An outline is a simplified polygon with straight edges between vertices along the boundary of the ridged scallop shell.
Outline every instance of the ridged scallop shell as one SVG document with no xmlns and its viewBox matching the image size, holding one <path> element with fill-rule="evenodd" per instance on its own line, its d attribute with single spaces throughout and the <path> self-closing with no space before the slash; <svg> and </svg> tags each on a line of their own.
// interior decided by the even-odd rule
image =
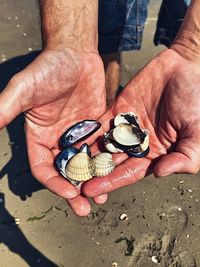
<svg viewBox="0 0 200 267">
<path fill-rule="evenodd" d="M 98 177 L 105 176 L 112 172 L 113 171 L 115 167 L 115 163 L 112 159 L 112 155 L 109 153 L 104 152 L 106 153 L 101 153 L 93 157 L 93 162 L 95 166 L 95 170 L 94 175 Z"/>
<path fill-rule="evenodd" d="M 90 179 L 94 176 L 94 172 L 95 166 L 94 168 L 93 160 L 89 157 L 87 153 L 81 152 L 77 154 L 72 158 L 71 158 L 66 167 L 66 176 L 71 179 L 77 181 L 86 181 Z"/>
</svg>

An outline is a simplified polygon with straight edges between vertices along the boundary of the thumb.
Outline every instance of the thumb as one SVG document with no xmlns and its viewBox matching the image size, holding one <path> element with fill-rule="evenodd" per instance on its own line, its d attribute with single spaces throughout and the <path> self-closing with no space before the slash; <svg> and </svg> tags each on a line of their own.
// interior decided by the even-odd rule
<svg viewBox="0 0 200 267">
<path fill-rule="evenodd" d="M 162 157 L 157 163 L 154 167 L 154 175 L 160 177 L 166 176 L 171 174 L 174 173 L 188 173 L 195 174 L 199 171 L 200 167 L 200 142 L 198 142 L 193 138 L 188 138 L 186 139 L 180 140 L 178 144 L 175 152 L 172 152 Z"/>
<path fill-rule="evenodd" d="M 28 97 L 26 92 L 27 92 L 26 88 L 27 88 L 25 80 L 23 80 L 20 74 L 16 74 L 9 82 L 6 87 L 0 94 L 0 129 L 4 127 L 8 124 L 18 115 L 25 110 L 25 102 L 27 101 Z"/>
</svg>

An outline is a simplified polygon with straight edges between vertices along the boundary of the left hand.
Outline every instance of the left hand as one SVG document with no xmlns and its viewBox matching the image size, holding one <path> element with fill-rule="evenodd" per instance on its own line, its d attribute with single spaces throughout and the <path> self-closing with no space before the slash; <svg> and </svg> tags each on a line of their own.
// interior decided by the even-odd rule
<svg viewBox="0 0 200 267">
<path fill-rule="evenodd" d="M 150 134 L 150 152 L 148 156 L 144 158 L 130 158 L 125 154 L 114 154 L 113 157 L 117 165 L 115 171 L 107 176 L 90 180 L 83 185 L 83 191 L 86 196 L 92 197 L 107 193 L 119 188 L 136 182 L 153 172 L 155 176 L 161 177 L 175 173 L 190 173 L 194 174 L 198 172 L 200 168 L 200 106 L 199 102 L 200 96 L 200 71 L 199 64 L 185 59 L 172 49 L 168 49 L 156 57 L 148 64 L 131 80 L 110 109 L 104 114 L 100 120 L 102 124 L 104 132 L 110 131 L 110 120 L 119 113 L 132 111 L 138 115 L 140 121 L 141 127 L 149 130 Z M 97 143 L 93 147 L 94 153 L 98 153 L 99 149 Z"/>
<path fill-rule="evenodd" d="M 70 205 L 76 214 L 83 216 L 87 215 L 90 211 L 90 205 L 87 199 L 79 195 L 76 188 L 60 175 L 58 173 L 53 165 L 55 156 L 59 153 L 58 145 L 58 141 L 63 132 L 73 124 L 84 119 L 98 119 L 105 111 L 106 106 L 105 95 L 105 81 L 103 65 L 102 61 L 98 53 L 90 52 L 78 52 L 71 49 L 46 49 L 28 66 L 22 71 L 13 76 L 4 90 L 0 95 L 0 129 L 12 121 L 20 112 L 25 112 L 25 131 L 30 165 L 33 176 L 41 182 L 47 188 L 58 195 L 68 200 L 73 198 L 73 200 L 69 200 Z M 99 203 L 106 199 L 105 195 L 94 200 Z"/>
</svg>

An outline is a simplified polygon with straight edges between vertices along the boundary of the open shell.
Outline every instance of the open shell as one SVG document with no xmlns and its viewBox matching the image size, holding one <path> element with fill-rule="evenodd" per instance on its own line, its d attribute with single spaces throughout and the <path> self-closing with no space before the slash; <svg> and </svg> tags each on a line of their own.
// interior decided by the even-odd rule
<svg viewBox="0 0 200 267">
<path fill-rule="evenodd" d="M 79 149 L 79 152 L 84 152 L 88 154 L 90 158 L 91 156 L 91 152 L 89 147 L 87 143 L 84 143 L 84 145 L 83 143 Z"/>
<path fill-rule="evenodd" d="M 139 146 L 137 149 L 132 149 L 132 148 L 126 151 L 126 152 L 130 157 L 134 157 L 141 158 L 147 156 L 149 154 L 150 150 L 149 145 L 146 150 L 142 151 Z"/>
<path fill-rule="evenodd" d="M 112 153 L 117 153 L 124 152 L 128 154 L 129 156 L 134 157 L 145 157 L 149 152 L 149 134 L 148 130 L 144 129 L 141 129 L 138 121 L 138 117 L 132 112 L 127 112 L 129 113 L 120 113 L 115 117 L 114 122 L 114 129 L 111 129 L 108 133 L 104 134 L 104 143 L 106 150 Z"/>
<path fill-rule="evenodd" d="M 57 156 L 55 160 L 55 163 L 56 167 L 63 177 L 64 175 L 65 179 L 66 177 L 67 179 L 65 171 L 66 167 L 67 164 L 70 159 L 80 151 L 76 148 L 74 147 L 70 147 L 60 152 Z"/>
<path fill-rule="evenodd" d="M 61 148 L 65 148 L 71 146 L 76 143 L 86 138 L 95 132 L 99 129 L 101 125 L 102 124 L 95 120 L 83 120 L 71 126 L 68 130 L 64 132 L 59 141 L 59 144 Z"/>
<path fill-rule="evenodd" d="M 80 152 L 70 159 L 66 167 L 66 171 L 65 172 L 67 177 L 72 180 L 79 181 L 86 181 L 90 179 L 94 176 L 94 171 L 95 167 L 92 160 L 88 155 L 87 153 L 81 152 Z"/>
<path fill-rule="evenodd" d="M 130 124 L 135 125 L 133 126 L 139 127 L 138 118 L 135 113 L 131 112 L 126 112 L 128 113 L 120 113 L 115 117 L 114 121 L 114 125 L 115 127 L 121 124 L 121 123 Z"/>
<path fill-rule="evenodd" d="M 145 129 L 143 129 L 143 131 L 145 135 L 144 140 L 140 145 L 140 147 L 142 151 L 146 151 L 149 145 L 149 131 Z"/>
<path fill-rule="evenodd" d="M 116 142 L 114 140 L 112 135 L 113 131 L 112 129 L 111 131 L 105 134 L 104 135 L 104 143 L 106 150 L 112 153 L 118 153 L 123 152 L 123 150 L 117 147 Z"/>
<path fill-rule="evenodd" d="M 113 171 L 115 167 L 115 163 L 112 159 L 112 155 L 109 153 L 108 153 L 104 152 L 106 153 L 101 153 L 93 157 L 93 162 L 95 166 L 95 170 L 94 175 L 99 177 L 107 175 Z"/>
<path fill-rule="evenodd" d="M 139 133 L 142 131 L 136 127 L 131 126 L 133 125 L 125 124 L 121 124 L 114 128 L 113 133 L 113 137 L 115 141 L 122 145 L 127 146 L 139 145 L 141 141 L 139 135 Z"/>
</svg>

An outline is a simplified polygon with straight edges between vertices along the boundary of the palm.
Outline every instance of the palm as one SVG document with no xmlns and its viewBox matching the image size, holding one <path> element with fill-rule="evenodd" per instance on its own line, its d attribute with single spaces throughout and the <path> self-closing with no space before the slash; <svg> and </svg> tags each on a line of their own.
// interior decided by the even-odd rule
<svg viewBox="0 0 200 267">
<path fill-rule="evenodd" d="M 129 158 L 124 154 L 118 154 L 114 155 L 115 162 L 119 165 L 113 173 L 104 178 L 95 178 L 84 185 L 84 193 L 89 196 L 94 196 L 108 192 L 120 187 L 136 182 L 143 177 L 153 171 L 156 175 L 161 176 L 176 172 L 187 172 L 194 173 L 198 171 L 200 166 L 199 151 L 200 153 L 200 117 L 199 96 L 200 72 L 198 67 L 177 55 L 173 50 L 169 49 L 154 59 L 139 73 L 128 84 L 125 89 L 117 99 L 112 107 L 101 119 L 105 131 L 109 131 L 109 121 L 120 112 L 134 111 L 139 116 L 142 128 L 147 128 L 150 132 L 150 152 L 148 156 L 144 158 Z M 98 150 L 96 145 L 93 149 Z"/>
<path fill-rule="evenodd" d="M 63 178 L 59 176 L 53 165 L 54 158 L 58 151 L 58 140 L 62 133 L 72 124 L 78 121 L 89 118 L 96 119 L 100 117 L 105 110 L 104 72 L 102 62 L 97 54 L 81 54 L 70 51 L 47 50 L 41 53 L 39 57 L 24 70 L 18 74 L 12 79 L 3 93 L 0 101 L 5 107 L 5 99 L 9 99 L 0 124 L 6 124 L 15 116 L 22 111 L 25 111 L 25 127 L 29 158 L 30 163 L 33 175 L 52 191 L 66 198 L 76 196 L 76 189 Z"/>
</svg>

